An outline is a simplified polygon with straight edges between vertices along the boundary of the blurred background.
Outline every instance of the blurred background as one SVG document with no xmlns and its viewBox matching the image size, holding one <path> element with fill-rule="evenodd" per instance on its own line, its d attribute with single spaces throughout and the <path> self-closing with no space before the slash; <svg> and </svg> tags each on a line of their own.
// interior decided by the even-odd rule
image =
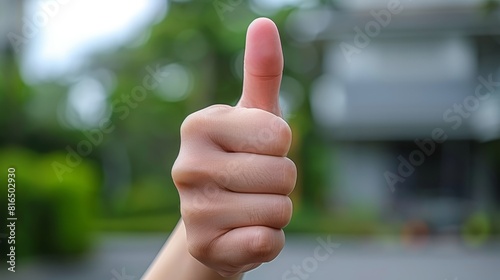
<svg viewBox="0 0 500 280">
<path fill-rule="evenodd" d="M 2 279 L 139 279 L 179 219 L 179 199 L 169 173 L 179 148 L 179 127 L 186 115 L 215 103 L 236 104 L 241 92 L 243 55 L 246 27 L 255 17 L 271 17 L 280 28 L 285 58 L 285 67 L 280 99 L 285 117 L 295 134 L 290 155 L 298 167 L 298 184 L 292 196 L 295 215 L 286 230 L 289 242 L 279 259 L 248 274 L 245 279 L 497 279 L 500 260 L 500 16 L 499 1 L 487 0 L 309 0 L 122 1 L 114 0 L 9 0 L 0 2 L 0 168 L 2 178 L 0 224 L 7 224 L 7 168 L 16 168 L 16 273 L 7 272 L 8 228 L 1 226 L 0 235 Z M 317 258 L 314 249 L 328 241 L 338 244 L 334 249 L 323 247 L 329 258 Z"/>
</svg>

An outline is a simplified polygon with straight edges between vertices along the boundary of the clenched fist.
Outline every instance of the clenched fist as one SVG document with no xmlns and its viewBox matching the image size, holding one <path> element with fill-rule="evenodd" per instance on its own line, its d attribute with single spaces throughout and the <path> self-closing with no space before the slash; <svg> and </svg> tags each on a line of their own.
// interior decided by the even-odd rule
<svg viewBox="0 0 500 280">
<path fill-rule="evenodd" d="M 278 30 L 271 20 L 262 18 L 254 21 L 248 28 L 245 53 L 243 90 L 241 98 L 236 106 L 215 105 L 192 114 L 183 122 L 181 129 L 181 145 L 179 154 L 172 170 L 172 176 L 180 195 L 182 220 L 180 226 L 186 240 L 185 248 L 193 257 L 207 268 L 225 277 L 233 276 L 252 269 L 275 258 L 284 246 L 285 240 L 282 228 L 289 223 L 292 213 L 292 202 L 288 196 L 293 190 L 296 180 L 296 168 L 293 162 L 286 157 L 291 144 L 292 136 L 290 127 L 281 117 L 278 98 L 283 66 L 283 58 Z M 199 279 L 217 279 L 214 276 Z"/>
<path fill-rule="evenodd" d="M 241 99 L 236 107 L 215 105 L 190 115 L 184 122 L 181 128 L 181 145 L 180 152 L 172 171 L 172 176 L 180 194 L 182 218 L 185 224 L 189 251 L 196 259 L 225 276 L 247 271 L 275 258 L 284 246 L 284 234 L 282 230 L 290 220 L 292 212 L 292 202 L 288 196 L 293 190 L 296 179 L 296 169 L 294 163 L 286 157 L 292 140 L 291 130 L 285 121 L 281 118 L 278 99 L 283 67 L 283 60 L 279 35 L 277 29 L 272 21 L 265 19 L 258 19 L 252 23 L 248 29 L 245 55 L 243 93 Z"/>
</svg>

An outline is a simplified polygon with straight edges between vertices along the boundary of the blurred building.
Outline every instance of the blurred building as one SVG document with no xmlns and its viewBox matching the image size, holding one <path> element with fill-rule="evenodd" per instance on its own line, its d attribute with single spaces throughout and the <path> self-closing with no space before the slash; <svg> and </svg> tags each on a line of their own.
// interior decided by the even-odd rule
<svg viewBox="0 0 500 280">
<path fill-rule="evenodd" d="M 332 206 L 337 207 L 358 206 L 375 210 L 382 214 L 398 217 L 425 219 L 439 230 L 459 224 L 473 211 L 492 211 L 500 206 L 500 181 L 498 164 L 490 159 L 484 143 L 497 143 L 500 138 L 500 14 L 496 11 L 487 11 L 484 7 L 485 1 L 400 1 L 347 0 L 338 2 L 339 11 L 310 11 L 311 18 L 325 26 L 315 38 L 326 42 L 328 48 L 323 76 L 317 81 L 311 96 L 311 102 L 315 119 L 325 136 L 332 140 L 332 155 L 338 162 L 332 170 Z"/>
<path fill-rule="evenodd" d="M 0 4 L 0 34 L 5 34 L 5 36 L 0 36 L 0 55 L 5 52 L 12 47 L 12 44 L 9 35 L 13 33 L 20 34 L 21 26 L 21 21 L 23 9 L 22 9 L 24 1 L 2 1 Z"/>
</svg>

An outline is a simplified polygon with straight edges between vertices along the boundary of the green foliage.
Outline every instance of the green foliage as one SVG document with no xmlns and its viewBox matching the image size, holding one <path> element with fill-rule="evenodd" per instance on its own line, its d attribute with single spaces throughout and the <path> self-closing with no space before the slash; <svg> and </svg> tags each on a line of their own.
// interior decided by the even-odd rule
<svg viewBox="0 0 500 280">
<path fill-rule="evenodd" d="M 97 224 L 99 229 L 104 232 L 137 232 L 141 233 L 146 232 L 162 232 L 166 233 L 172 231 L 179 220 L 180 214 L 178 211 L 174 213 L 171 212 L 165 213 L 133 216 L 117 217 L 102 217 L 97 220 Z"/>
<path fill-rule="evenodd" d="M 350 236 L 370 236 L 378 234 L 396 234 L 396 231 L 393 227 L 392 229 L 380 222 L 380 220 L 371 213 L 364 211 L 350 211 L 346 213 L 334 213 L 323 211 L 314 210 L 314 208 L 309 207 L 302 210 L 296 211 L 290 223 L 286 228 L 286 231 L 292 233 L 320 233 Z"/>
<path fill-rule="evenodd" d="M 492 224 L 487 214 L 481 212 L 477 212 L 472 214 L 465 222 L 462 229 L 462 232 L 464 240 L 468 245 L 476 247 L 481 245 L 488 241 L 491 236 L 492 232 Z"/>
<path fill-rule="evenodd" d="M 60 182 L 51 166 L 54 161 L 64 162 L 65 155 L 61 153 L 37 154 L 21 148 L 9 148 L 0 150 L 0 167 L 2 171 L 1 177 L 3 182 L 7 182 L 7 169 L 12 167 L 16 169 L 15 174 L 15 191 L 16 206 L 15 215 L 18 220 L 16 224 L 16 250 L 19 255 L 24 256 L 43 254 L 44 255 L 76 255 L 84 253 L 90 248 L 93 228 L 92 220 L 98 207 L 96 199 L 99 181 L 95 166 L 89 162 L 84 162 Z M 6 220 L 8 214 L 3 208 L 0 214 L 0 219 Z M 7 198 L 7 188 L 1 188 L 0 194 L 3 198 Z"/>
<path fill-rule="evenodd" d="M 144 178 L 142 181 L 132 186 L 128 192 L 124 192 L 116 201 L 115 207 L 115 213 L 119 216 L 144 216 L 150 214 L 154 214 L 179 211 L 179 199 L 172 182 L 167 186 L 162 178 Z"/>
<path fill-rule="evenodd" d="M 499 9 L 500 5 L 500 1 L 496 0 L 485 0 L 484 2 L 483 0 L 482 8 L 486 13 L 490 13 L 494 12 L 494 11 Z"/>
</svg>

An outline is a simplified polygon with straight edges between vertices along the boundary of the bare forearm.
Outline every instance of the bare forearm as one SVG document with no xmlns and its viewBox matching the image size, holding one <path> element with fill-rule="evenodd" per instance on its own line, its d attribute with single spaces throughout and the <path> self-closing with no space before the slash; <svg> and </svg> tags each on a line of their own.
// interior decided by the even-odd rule
<svg viewBox="0 0 500 280">
<path fill-rule="evenodd" d="M 238 280 L 242 279 L 242 275 L 229 278 L 224 278 L 195 259 L 189 254 L 187 247 L 186 234 L 184 225 L 181 219 L 175 229 L 142 279 L 145 280 Z"/>
</svg>

